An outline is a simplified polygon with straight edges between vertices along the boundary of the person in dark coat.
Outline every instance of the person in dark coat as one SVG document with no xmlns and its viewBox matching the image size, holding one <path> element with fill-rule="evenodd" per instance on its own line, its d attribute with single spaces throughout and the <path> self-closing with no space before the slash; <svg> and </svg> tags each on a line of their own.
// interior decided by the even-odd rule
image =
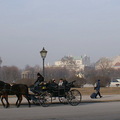
<svg viewBox="0 0 120 120">
<path fill-rule="evenodd" d="M 34 87 L 38 86 L 40 83 L 44 81 L 44 77 L 39 73 L 37 73 L 37 79 L 34 84 Z"/>
<path fill-rule="evenodd" d="M 96 84 L 95 91 L 96 89 L 96 98 L 97 96 L 98 94 L 100 98 L 102 97 L 100 91 L 100 80 L 98 80 Z"/>
<path fill-rule="evenodd" d="M 56 83 L 55 79 L 52 79 L 51 84 L 50 82 L 52 89 L 56 90 L 58 88 L 58 84 Z"/>
<path fill-rule="evenodd" d="M 44 77 L 39 73 L 37 73 L 37 79 L 34 83 L 34 85 L 30 87 L 30 90 L 34 93 L 39 92 L 39 88 L 40 82 L 41 84 L 44 80 Z"/>
<path fill-rule="evenodd" d="M 63 86 L 65 86 L 66 87 L 68 83 L 68 82 L 65 78 L 63 81 Z"/>
</svg>

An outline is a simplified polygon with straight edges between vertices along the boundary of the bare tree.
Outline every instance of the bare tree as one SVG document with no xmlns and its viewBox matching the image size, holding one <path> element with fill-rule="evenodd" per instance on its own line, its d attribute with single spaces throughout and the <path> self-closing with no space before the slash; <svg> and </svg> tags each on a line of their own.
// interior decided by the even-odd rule
<svg viewBox="0 0 120 120">
<path fill-rule="evenodd" d="M 75 81 L 74 85 L 76 85 L 74 86 L 80 88 L 83 87 L 86 83 L 86 79 L 85 78 L 81 78 L 78 76 L 74 75 L 69 78 L 68 79 L 69 82 Z"/>
<path fill-rule="evenodd" d="M 110 69 L 111 71 L 112 64 L 111 60 L 107 58 L 103 58 L 99 59 L 96 63 L 96 69 L 100 71 L 98 72 L 103 75 L 103 76 L 109 74 Z"/>
<path fill-rule="evenodd" d="M 46 80 L 49 81 L 51 79 L 56 79 L 57 81 L 61 78 L 66 79 L 71 76 L 75 74 L 75 71 L 70 71 L 64 67 L 50 67 L 46 68 Z"/>
<path fill-rule="evenodd" d="M 11 67 L 5 66 L 3 66 L 2 69 L 2 80 L 6 82 L 15 82 L 20 79 L 21 75 L 21 73 L 19 69 L 15 66 L 9 66 Z"/>
<path fill-rule="evenodd" d="M 75 66 L 74 58 L 70 56 L 65 56 L 60 60 L 63 62 L 69 64 L 67 65 L 71 64 L 74 64 Z"/>
<path fill-rule="evenodd" d="M 76 67 L 76 64 L 73 57 L 69 56 L 65 56 L 60 60 L 64 63 L 64 67 L 65 67 L 70 70 L 71 70 Z"/>
</svg>

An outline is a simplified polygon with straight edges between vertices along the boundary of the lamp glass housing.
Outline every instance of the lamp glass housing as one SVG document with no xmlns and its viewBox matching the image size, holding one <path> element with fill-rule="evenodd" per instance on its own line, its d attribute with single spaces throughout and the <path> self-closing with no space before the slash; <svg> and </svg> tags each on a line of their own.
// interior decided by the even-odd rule
<svg viewBox="0 0 120 120">
<path fill-rule="evenodd" d="M 47 53 L 47 52 L 44 48 L 43 46 L 43 48 L 40 52 L 42 58 L 44 59 L 46 57 Z"/>
</svg>

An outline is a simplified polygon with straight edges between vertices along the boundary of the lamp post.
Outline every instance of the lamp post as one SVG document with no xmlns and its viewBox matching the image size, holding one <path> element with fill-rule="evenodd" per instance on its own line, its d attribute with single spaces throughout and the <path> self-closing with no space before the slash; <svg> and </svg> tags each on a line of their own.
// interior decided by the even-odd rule
<svg viewBox="0 0 120 120">
<path fill-rule="evenodd" d="M 44 48 L 43 46 L 43 48 L 40 52 L 41 56 L 43 60 L 43 75 L 45 78 L 44 66 L 45 56 L 46 58 L 47 52 Z"/>
</svg>

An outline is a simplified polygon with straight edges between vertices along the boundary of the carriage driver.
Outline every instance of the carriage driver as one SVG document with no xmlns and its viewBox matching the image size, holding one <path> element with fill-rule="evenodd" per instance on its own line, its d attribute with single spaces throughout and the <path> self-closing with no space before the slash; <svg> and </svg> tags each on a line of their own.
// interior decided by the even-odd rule
<svg viewBox="0 0 120 120">
<path fill-rule="evenodd" d="M 40 82 L 41 83 L 44 81 L 44 77 L 39 73 L 37 73 L 37 79 L 34 84 L 30 89 L 32 92 L 36 93 L 39 89 Z"/>
</svg>

